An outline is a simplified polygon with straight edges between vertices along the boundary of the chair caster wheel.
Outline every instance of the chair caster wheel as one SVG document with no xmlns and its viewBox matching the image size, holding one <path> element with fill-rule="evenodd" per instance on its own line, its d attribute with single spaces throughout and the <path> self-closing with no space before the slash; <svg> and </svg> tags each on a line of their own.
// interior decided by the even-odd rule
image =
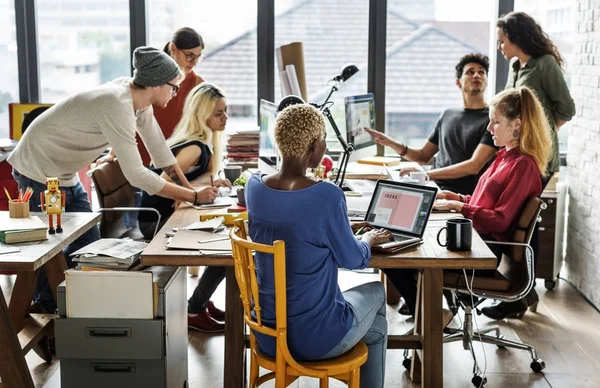
<svg viewBox="0 0 600 388">
<path fill-rule="evenodd" d="M 477 387 L 484 387 L 484 386 L 487 382 L 487 377 L 482 377 L 481 375 L 475 374 L 477 375 L 474 375 L 471 381 L 474 386 Z"/>
<path fill-rule="evenodd" d="M 497 347 L 500 349 L 505 349 L 506 347 L 506 346 L 498 344 L 497 343 Z M 498 335 L 496 338 L 501 340 L 505 338 L 504 335 Z"/>
<path fill-rule="evenodd" d="M 412 358 L 405 358 L 402 363 L 402 364 L 405 368 L 405 369 L 410 371 Z"/>
<path fill-rule="evenodd" d="M 545 369 L 545 362 L 540 358 L 536 358 L 531 362 L 530 367 L 535 373 L 538 373 Z"/>
<path fill-rule="evenodd" d="M 556 280 L 545 280 L 545 288 L 548 290 L 553 290 L 555 288 L 556 284 Z"/>
</svg>

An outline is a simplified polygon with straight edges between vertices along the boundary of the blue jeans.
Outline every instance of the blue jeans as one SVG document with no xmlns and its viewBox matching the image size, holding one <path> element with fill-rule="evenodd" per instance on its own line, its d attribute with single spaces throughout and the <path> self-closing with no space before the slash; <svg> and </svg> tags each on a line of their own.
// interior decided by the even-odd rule
<svg viewBox="0 0 600 388">
<path fill-rule="evenodd" d="M 64 191 L 66 195 L 66 201 L 65 212 L 92 212 L 91 206 L 89 202 L 87 194 L 80 182 L 76 186 L 70 187 L 60 186 L 60 190 Z M 49 312 L 55 312 L 57 307 L 44 270 L 42 267 L 37 281 L 36 290 L 34 294 L 34 301 L 39 302 L 44 309 Z M 31 211 L 37 212 L 41 211 L 40 193 L 43 193 L 47 188 L 45 183 L 40 183 L 20 174 L 17 170 L 13 169 L 13 177 L 17 181 L 19 189 L 25 189 L 30 186 L 34 191 L 29 202 Z M 99 239 L 100 235 L 98 228 L 95 226 L 89 230 L 73 242 L 63 250 L 69 268 L 74 267 L 70 254 L 83 247 Z"/>
<path fill-rule="evenodd" d="M 379 282 L 371 282 L 349 289 L 343 293 L 344 297 L 349 304 L 354 314 L 353 325 L 338 345 L 321 359 L 328 359 L 338 356 L 348 351 L 361 340 L 368 346 L 368 358 L 361 368 L 360 373 L 360 387 L 383 388 L 385 379 L 385 365 L 387 346 L 386 298 L 383 284 Z"/>
</svg>

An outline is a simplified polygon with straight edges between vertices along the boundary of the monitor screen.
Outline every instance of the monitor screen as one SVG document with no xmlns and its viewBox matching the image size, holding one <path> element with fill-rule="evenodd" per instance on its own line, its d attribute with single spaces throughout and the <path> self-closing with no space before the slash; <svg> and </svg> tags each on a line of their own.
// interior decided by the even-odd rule
<svg viewBox="0 0 600 388">
<path fill-rule="evenodd" d="M 358 149 L 374 145 L 373 137 L 364 130 L 365 126 L 376 130 L 375 121 L 374 95 L 370 93 L 363 95 L 345 97 L 346 124 L 347 132 L 347 142 L 352 143 L 355 149 Z"/>
<path fill-rule="evenodd" d="M 267 100 L 261 100 L 259 112 L 260 118 L 259 145 L 259 159 L 268 164 L 268 165 L 275 166 L 277 161 L 277 151 L 274 132 L 277 113 L 277 105 Z"/>
</svg>

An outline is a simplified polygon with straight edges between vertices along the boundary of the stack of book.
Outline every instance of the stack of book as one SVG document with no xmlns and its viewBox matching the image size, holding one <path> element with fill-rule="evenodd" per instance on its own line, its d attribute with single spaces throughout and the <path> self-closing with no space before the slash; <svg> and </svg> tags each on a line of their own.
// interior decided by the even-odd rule
<svg viewBox="0 0 600 388">
<path fill-rule="evenodd" d="M 259 129 L 254 129 L 252 130 L 241 130 L 231 134 L 229 137 L 227 147 L 227 165 L 240 165 L 243 169 L 252 168 L 256 168 L 258 165 L 259 149 Z"/>
<path fill-rule="evenodd" d="M 9 218 L 9 211 L 2 211 L 0 214 L 0 242 L 7 244 L 47 240 L 47 234 L 48 226 L 38 217 L 34 216 L 23 218 Z"/>
<path fill-rule="evenodd" d="M 74 256 L 73 261 L 78 263 L 76 269 L 95 268 L 117 270 L 128 270 L 138 259 L 141 253 L 148 244 L 144 242 L 136 241 L 129 239 L 106 238 L 98 240 L 80 249 L 72 254 Z"/>
</svg>

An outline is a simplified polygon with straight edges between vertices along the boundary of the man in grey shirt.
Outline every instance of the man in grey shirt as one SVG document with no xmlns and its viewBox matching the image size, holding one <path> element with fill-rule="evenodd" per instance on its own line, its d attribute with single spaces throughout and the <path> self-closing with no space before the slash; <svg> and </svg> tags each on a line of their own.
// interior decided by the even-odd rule
<svg viewBox="0 0 600 388">
<path fill-rule="evenodd" d="M 77 172 L 94 161 L 109 145 L 117 156 L 124 174 L 131 184 L 150 193 L 181 201 L 196 202 L 212 202 L 219 192 L 215 187 L 209 187 L 199 190 L 192 188 L 176 162 L 153 115 L 152 104 L 165 106 L 178 91 L 183 74 L 174 60 L 163 52 L 151 47 L 139 47 L 134 52 L 134 78 L 123 77 L 91 89 L 77 93 L 57 103 L 34 120 L 7 161 L 13 166 L 13 175 L 20 189 L 33 188 L 34 192 L 30 201 L 30 210 L 39 211 L 40 195 L 46 188 L 45 182 L 47 177 L 57 177 L 60 181 L 60 189 L 66 193 L 66 212 L 92 212 L 87 194 L 78 179 Z M 136 143 L 136 132 L 140 134 L 157 167 L 161 167 L 175 183 L 171 183 L 144 167 Z M 40 276 L 35 298 L 45 311 L 54 312 L 56 307 L 45 276 Z M 95 226 L 65 249 L 68 265 L 71 264 L 69 254 L 99 238 L 99 231 Z"/>
<path fill-rule="evenodd" d="M 401 156 L 408 160 L 423 164 L 428 163 L 437 154 L 433 167 L 428 173 L 430 179 L 434 180 L 442 189 L 464 194 L 472 194 L 480 175 L 496 152 L 491 134 L 486 130 L 489 123 L 489 114 L 484 95 L 487 84 L 487 76 L 489 68 L 489 62 L 488 57 L 477 53 L 472 53 L 462 57 L 456 67 L 456 85 L 462 91 L 463 103 L 463 108 L 446 109 L 439 118 L 434 130 L 421 149 L 412 149 L 382 133 L 371 129 L 366 129 L 374 138 L 377 144 L 391 147 Z M 400 175 L 407 175 L 416 168 L 407 168 L 400 171 Z"/>
</svg>

